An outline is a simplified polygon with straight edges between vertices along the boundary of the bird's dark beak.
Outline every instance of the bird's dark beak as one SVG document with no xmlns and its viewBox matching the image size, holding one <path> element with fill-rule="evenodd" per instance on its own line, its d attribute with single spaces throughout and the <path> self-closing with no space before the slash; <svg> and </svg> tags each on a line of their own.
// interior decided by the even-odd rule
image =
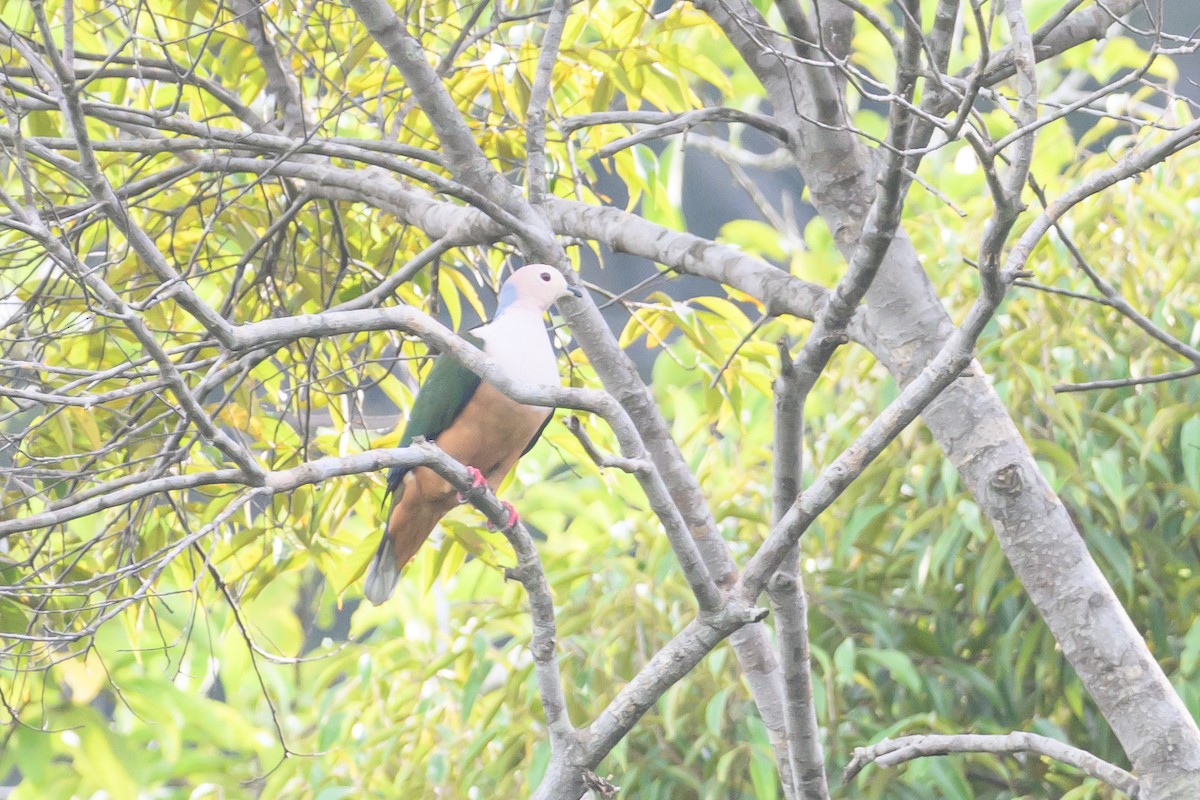
<svg viewBox="0 0 1200 800">
<path fill-rule="evenodd" d="M 567 286 L 567 291 L 577 299 L 581 299 L 583 295 L 582 290 L 576 287 Z"/>
</svg>

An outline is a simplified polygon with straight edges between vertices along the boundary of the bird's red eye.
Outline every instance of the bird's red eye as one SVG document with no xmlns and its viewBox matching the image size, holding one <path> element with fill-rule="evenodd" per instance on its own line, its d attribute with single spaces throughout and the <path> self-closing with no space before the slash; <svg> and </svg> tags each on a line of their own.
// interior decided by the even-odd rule
<svg viewBox="0 0 1200 800">
<path fill-rule="evenodd" d="M 549 272 L 544 272 L 539 275 L 543 281 L 548 282 L 551 280 L 551 276 Z"/>
</svg>

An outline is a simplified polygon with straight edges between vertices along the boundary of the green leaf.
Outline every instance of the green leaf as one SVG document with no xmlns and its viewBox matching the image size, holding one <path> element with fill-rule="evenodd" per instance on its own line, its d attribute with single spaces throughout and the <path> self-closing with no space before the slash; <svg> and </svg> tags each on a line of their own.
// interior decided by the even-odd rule
<svg viewBox="0 0 1200 800">
<path fill-rule="evenodd" d="M 975 795 L 959 767 L 957 761 L 949 758 L 934 758 L 929 760 L 929 769 L 937 785 L 941 789 L 942 795 L 947 800 L 974 800 Z"/>
<path fill-rule="evenodd" d="M 538 741 L 534 746 L 529 768 L 528 785 L 530 789 L 530 793 L 539 786 L 546 772 L 550 758 L 550 748 L 548 740 Z"/>
<path fill-rule="evenodd" d="M 356 793 L 356 788 L 352 786 L 333 786 L 324 788 L 316 795 L 314 800 L 341 800 Z"/>
<path fill-rule="evenodd" d="M 1091 461 L 1094 476 L 1107 496 L 1117 508 L 1118 514 L 1124 514 L 1126 509 L 1126 500 L 1122 469 L 1120 462 L 1121 455 L 1115 450 L 1109 450 L 1100 458 Z"/>
<path fill-rule="evenodd" d="M 1183 424 L 1180 430 L 1180 439 L 1181 457 L 1184 475 L 1187 482 L 1192 489 L 1200 492 L 1200 416 L 1194 416 Z"/>
<path fill-rule="evenodd" d="M 726 701 L 732 687 L 727 687 L 716 692 L 707 704 L 705 714 L 706 729 L 711 734 L 718 738 L 721 734 Z"/>
<path fill-rule="evenodd" d="M 836 672 L 836 678 L 839 683 L 847 683 L 852 682 L 856 671 L 856 648 L 853 638 L 847 638 L 834 651 L 833 661 Z"/>
<path fill-rule="evenodd" d="M 1192 624 L 1184 641 L 1184 646 L 1180 656 L 1180 672 L 1184 675 L 1193 675 L 1200 671 L 1200 619 Z"/>
<path fill-rule="evenodd" d="M 776 768 L 766 728 L 758 717 L 750 717 L 746 720 L 750 730 L 750 739 L 753 745 L 751 749 L 749 770 L 756 800 L 778 800 L 779 786 Z"/>
<path fill-rule="evenodd" d="M 471 710 L 484 680 L 491 670 L 492 662 L 488 657 L 478 658 L 472 669 L 462 691 L 462 715 L 463 719 L 469 718 Z"/>
<path fill-rule="evenodd" d="M 758 220 L 741 219 L 731 221 L 723 225 L 718 234 L 718 240 L 734 245 L 749 255 L 768 258 L 778 262 L 787 262 L 789 258 L 789 250 L 784 241 L 782 234 L 774 228 Z"/>
<path fill-rule="evenodd" d="M 923 683 L 911 659 L 904 652 L 893 650 L 882 650 L 871 648 L 862 648 L 860 652 L 869 659 L 874 661 L 887 669 L 893 679 L 897 681 L 915 693 L 922 692 Z"/>
</svg>

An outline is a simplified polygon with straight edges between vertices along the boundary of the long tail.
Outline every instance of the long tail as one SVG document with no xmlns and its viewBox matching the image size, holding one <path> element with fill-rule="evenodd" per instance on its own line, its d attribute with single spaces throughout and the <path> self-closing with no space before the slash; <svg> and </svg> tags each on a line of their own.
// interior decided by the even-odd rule
<svg viewBox="0 0 1200 800">
<path fill-rule="evenodd" d="M 403 568 L 413 557 L 441 519 L 456 503 L 452 488 L 448 494 L 430 496 L 421 491 L 420 484 L 399 489 L 388 519 L 387 527 L 381 538 L 380 544 L 367 572 L 364 588 L 365 597 L 377 606 L 389 598 L 398 582 Z"/>
<path fill-rule="evenodd" d="M 383 603 L 391 596 L 400 577 L 400 569 L 397 565 L 394 550 L 392 537 L 386 531 L 382 534 L 379 546 L 366 575 L 364 587 L 364 596 L 375 605 L 379 605 Z"/>
</svg>

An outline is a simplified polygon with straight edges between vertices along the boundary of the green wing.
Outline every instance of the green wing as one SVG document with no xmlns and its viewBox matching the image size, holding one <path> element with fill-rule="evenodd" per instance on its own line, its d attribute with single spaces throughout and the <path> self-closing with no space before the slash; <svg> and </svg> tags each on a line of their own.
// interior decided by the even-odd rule
<svg viewBox="0 0 1200 800">
<path fill-rule="evenodd" d="M 422 385 L 413 404 L 400 446 L 408 446 L 417 436 L 433 440 L 451 425 L 471 398 L 481 381 L 479 377 L 450 356 L 442 355 L 437 358 L 428 376 Z M 409 469 L 394 467 L 389 471 L 387 489 L 389 494 L 395 491 Z M 483 340 L 469 333 L 462 333 L 462 338 L 481 349 L 485 348 Z"/>
</svg>

